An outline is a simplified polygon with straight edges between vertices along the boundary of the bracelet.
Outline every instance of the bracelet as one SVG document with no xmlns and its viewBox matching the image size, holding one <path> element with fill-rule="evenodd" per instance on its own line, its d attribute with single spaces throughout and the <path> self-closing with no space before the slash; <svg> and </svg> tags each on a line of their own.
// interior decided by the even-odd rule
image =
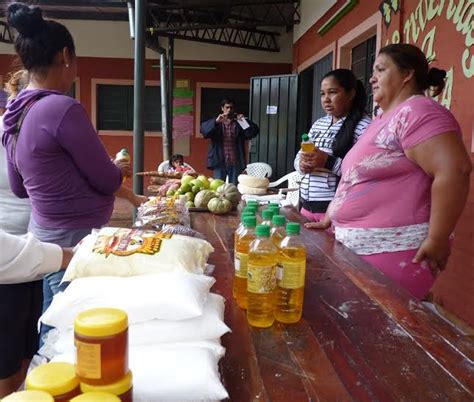
<svg viewBox="0 0 474 402">
<path fill-rule="evenodd" d="M 328 157 L 324 166 L 324 168 L 329 169 L 327 170 L 331 170 L 333 169 L 335 164 L 337 160 L 337 158 L 332 155 L 328 155 Z"/>
</svg>

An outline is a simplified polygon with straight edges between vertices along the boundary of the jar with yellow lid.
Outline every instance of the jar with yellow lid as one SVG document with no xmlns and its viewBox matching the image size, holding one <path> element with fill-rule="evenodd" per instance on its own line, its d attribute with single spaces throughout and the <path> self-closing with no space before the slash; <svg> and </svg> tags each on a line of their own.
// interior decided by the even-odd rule
<svg viewBox="0 0 474 402">
<path fill-rule="evenodd" d="M 55 402 L 65 402 L 80 394 L 80 384 L 75 372 L 75 368 L 73 364 L 58 362 L 53 362 L 41 365 L 33 369 L 28 375 L 25 382 L 26 390 L 34 390 L 47 392 L 49 394 L 53 397 Z"/>
<path fill-rule="evenodd" d="M 81 392 L 85 394 L 93 392 L 104 392 L 117 395 L 121 402 L 133 402 L 133 386 L 132 388 L 133 382 L 132 373 L 130 370 L 125 376 L 117 382 L 105 385 L 91 385 L 83 383 L 80 384 Z"/>
<path fill-rule="evenodd" d="M 102 392 L 90 392 L 92 393 L 88 393 L 80 395 L 70 400 L 72 401 L 69 402 L 120 402 L 120 399 L 115 395 L 110 393 Z"/>
<path fill-rule="evenodd" d="M 54 398 L 49 394 L 47 392 L 34 390 L 28 390 L 26 391 L 22 391 L 13 393 L 5 397 L 0 401 L 4 402 L 54 402 Z"/>
<path fill-rule="evenodd" d="M 124 377 L 128 372 L 128 318 L 126 312 L 112 308 L 96 308 L 83 311 L 77 315 L 74 324 L 74 332 L 77 357 L 76 372 L 81 382 L 91 385 L 100 385 L 114 383 Z"/>
</svg>

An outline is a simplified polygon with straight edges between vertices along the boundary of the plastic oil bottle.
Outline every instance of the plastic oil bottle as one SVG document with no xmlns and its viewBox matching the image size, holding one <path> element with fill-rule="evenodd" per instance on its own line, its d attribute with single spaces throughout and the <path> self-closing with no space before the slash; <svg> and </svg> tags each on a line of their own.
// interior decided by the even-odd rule
<svg viewBox="0 0 474 402">
<path fill-rule="evenodd" d="M 275 319 L 280 322 L 289 324 L 298 322 L 301 319 L 303 306 L 305 275 L 306 267 L 306 248 L 302 242 L 299 235 L 300 231 L 300 224 L 292 222 L 286 225 L 286 237 L 281 241 L 278 253 L 276 300 Z"/>
<path fill-rule="evenodd" d="M 274 214 L 273 210 L 266 208 L 268 209 L 263 210 L 261 214 L 262 216 L 262 220 L 261 224 L 271 226 L 272 224 L 272 218 Z"/>
<path fill-rule="evenodd" d="M 272 241 L 277 248 L 279 248 L 281 242 L 286 235 L 285 228 L 286 219 L 285 216 L 281 215 L 274 215 L 272 219 L 272 228 L 271 226 L 270 236 Z"/>
<path fill-rule="evenodd" d="M 248 299 L 247 306 L 247 317 L 248 323 L 252 326 L 262 328 L 270 327 L 274 322 L 276 274 L 276 268 L 278 260 L 278 256 L 277 249 L 270 238 L 270 226 L 266 225 L 258 225 L 256 231 L 256 239 L 250 244 L 247 277 L 247 295 Z"/>
<path fill-rule="evenodd" d="M 244 216 L 244 229 L 238 237 L 234 255 L 234 267 L 235 269 L 233 287 L 233 295 L 236 300 L 238 306 L 243 309 L 247 309 L 247 273 L 248 263 L 249 245 L 255 238 L 255 234 L 256 220 L 255 216 Z"/>
<path fill-rule="evenodd" d="M 237 227 L 234 233 L 234 253 L 236 252 L 237 242 L 238 238 L 244 229 L 244 218 L 247 216 L 255 216 L 255 213 L 251 211 L 248 210 L 244 210 L 241 215 L 241 221 Z"/>
<path fill-rule="evenodd" d="M 315 146 L 313 142 L 310 139 L 308 134 L 304 133 L 302 136 L 301 149 L 301 151 L 307 153 L 314 152 L 315 150 Z"/>
</svg>

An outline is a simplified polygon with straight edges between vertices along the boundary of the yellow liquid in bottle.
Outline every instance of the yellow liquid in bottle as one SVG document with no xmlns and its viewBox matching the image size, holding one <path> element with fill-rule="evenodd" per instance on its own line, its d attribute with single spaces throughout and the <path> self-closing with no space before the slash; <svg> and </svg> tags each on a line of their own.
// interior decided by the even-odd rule
<svg viewBox="0 0 474 402">
<path fill-rule="evenodd" d="M 277 255 L 277 252 L 254 252 L 249 252 L 248 277 L 247 289 L 248 291 L 247 317 L 248 323 L 252 326 L 262 328 L 270 327 L 274 323 L 275 295 Z"/>
<path fill-rule="evenodd" d="M 280 249 L 278 259 L 276 296 L 275 319 L 280 322 L 289 324 L 298 322 L 301 318 L 302 314 L 304 293 L 304 285 L 306 265 L 306 250 L 302 247 L 290 247 Z"/>
<path fill-rule="evenodd" d="M 303 142 L 305 143 L 301 143 L 301 151 L 306 153 L 310 153 L 315 151 L 315 145 L 311 142 Z"/>
<path fill-rule="evenodd" d="M 233 286 L 233 296 L 236 300 L 238 306 L 243 309 L 247 309 L 247 271 L 249 247 L 250 243 L 255 239 L 255 235 L 252 232 L 247 234 L 244 234 L 236 238 L 235 247 L 234 260 L 235 270 Z"/>
</svg>

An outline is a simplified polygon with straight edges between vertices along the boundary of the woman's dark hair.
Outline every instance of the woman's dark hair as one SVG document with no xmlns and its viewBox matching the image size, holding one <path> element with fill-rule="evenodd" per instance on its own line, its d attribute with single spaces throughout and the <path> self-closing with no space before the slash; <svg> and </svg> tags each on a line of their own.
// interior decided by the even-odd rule
<svg viewBox="0 0 474 402">
<path fill-rule="evenodd" d="M 18 34 L 15 40 L 15 49 L 21 60 L 24 67 L 28 70 L 36 70 L 46 68 L 52 64 L 57 53 L 65 48 L 69 50 L 72 56 L 75 56 L 75 47 L 73 39 L 67 28 L 63 25 L 55 21 L 43 19 L 42 11 L 39 7 L 31 6 L 18 2 L 13 2 L 8 5 L 5 14 L 9 25 L 17 30 Z"/>
<path fill-rule="evenodd" d="M 384 47 L 380 50 L 379 54 L 384 54 L 390 57 L 400 70 L 413 70 L 416 87 L 420 91 L 426 91 L 427 89 L 431 89 L 431 96 L 436 96 L 441 93 L 445 85 L 446 71 L 435 67 L 429 68 L 429 64 L 423 52 L 416 46 L 409 44 L 392 44 Z"/>
<path fill-rule="evenodd" d="M 354 99 L 353 97 L 351 108 L 336 136 L 332 147 L 333 155 L 340 158 L 344 158 L 354 144 L 354 133 L 357 125 L 366 113 L 367 96 L 364 86 L 360 80 L 357 80 L 351 70 L 345 69 L 335 69 L 326 74 L 323 79 L 330 77 L 334 78 L 338 83 L 342 87 L 348 92 L 354 89 L 355 93 Z"/>
</svg>

